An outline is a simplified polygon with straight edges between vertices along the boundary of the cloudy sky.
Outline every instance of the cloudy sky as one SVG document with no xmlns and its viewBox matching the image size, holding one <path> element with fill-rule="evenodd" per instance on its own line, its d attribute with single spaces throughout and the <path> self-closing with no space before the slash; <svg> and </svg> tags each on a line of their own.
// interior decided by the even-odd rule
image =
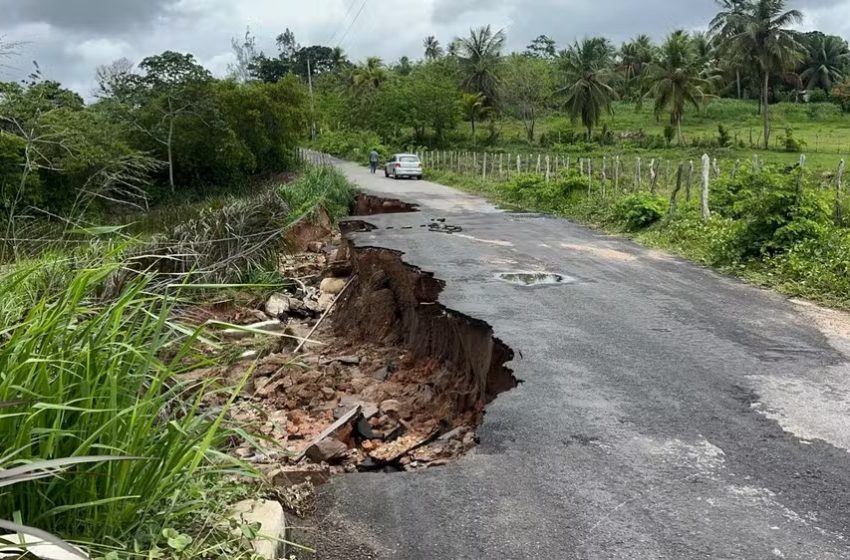
<svg viewBox="0 0 850 560">
<path fill-rule="evenodd" d="M 470 27 L 489 23 L 507 31 L 510 48 L 519 50 L 540 33 L 553 37 L 561 46 L 583 36 L 603 34 L 619 42 L 643 31 L 659 39 L 672 28 L 702 28 L 716 10 L 713 0 L 267 0 L 0 0 L 0 34 L 5 40 L 23 42 L 19 56 L 0 70 L 0 79 L 18 79 L 32 70 L 32 60 L 38 61 L 46 78 L 56 79 L 87 96 L 92 90 L 95 67 L 125 56 L 136 63 L 146 56 L 167 50 L 190 51 L 214 73 L 223 75 L 231 59 L 230 38 L 242 36 L 249 26 L 264 51 L 274 52 L 274 37 L 289 26 L 301 44 L 340 44 L 353 60 L 375 54 L 390 62 L 402 56 L 421 57 L 423 37 L 433 34 L 445 44 L 456 35 L 465 33 Z M 850 0 L 792 0 L 792 4 L 806 12 L 805 28 L 816 28 L 850 38 Z"/>
</svg>

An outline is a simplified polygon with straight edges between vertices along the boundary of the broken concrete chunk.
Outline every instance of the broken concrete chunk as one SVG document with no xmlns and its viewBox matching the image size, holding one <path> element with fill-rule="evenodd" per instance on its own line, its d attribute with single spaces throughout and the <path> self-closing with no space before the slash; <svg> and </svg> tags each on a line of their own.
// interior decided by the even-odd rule
<svg viewBox="0 0 850 560">
<path fill-rule="evenodd" d="M 323 463 L 334 464 L 339 462 L 347 456 L 348 452 L 348 446 L 336 439 L 326 439 L 313 445 L 307 450 L 306 455 L 309 460 L 315 463 Z"/>
<path fill-rule="evenodd" d="M 320 289 L 322 293 L 333 295 L 337 295 L 341 293 L 347 284 L 348 280 L 344 278 L 325 278 L 320 285 Z"/>
<path fill-rule="evenodd" d="M 255 553 L 266 560 L 277 560 L 280 556 L 286 529 L 285 516 L 282 506 L 278 502 L 269 500 L 247 500 L 234 505 L 232 517 L 238 524 L 243 525 L 259 524 L 260 528 L 257 537 L 252 543 Z"/>
<path fill-rule="evenodd" d="M 396 399 L 388 399 L 381 402 L 380 409 L 383 413 L 397 418 L 406 419 L 411 417 L 412 413 L 410 406 Z"/>
<path fill-rule="evenodd" d="M 272 317 L 280 317 L 288 313 L 290 309 L 289 303 L 290 299 L 287 295 L 275 293 L 271 296 L 266 303 L 265 308 L 266 314 Z"/>
</svg>

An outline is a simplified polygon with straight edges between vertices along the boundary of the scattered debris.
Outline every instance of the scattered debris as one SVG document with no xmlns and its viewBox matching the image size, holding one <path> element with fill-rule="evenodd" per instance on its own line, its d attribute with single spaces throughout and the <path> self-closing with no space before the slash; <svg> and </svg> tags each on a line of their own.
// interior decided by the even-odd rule
<svg viewBox="0 0 850 560">
<path fill-rule="evenodd" d="M 245 500 L 234 505 L 231 517 L 237 526 L 234 532 L 239 531 L 241 526 L 257 526 L 256 537 L 252 543 L 255 553 L 261 558 L 268 560 L 277 560 L 280 556 L 282 545 L 286 532 L 286 523 L 283 509 L 279 501 L 267 500 Z"/>
</svg>

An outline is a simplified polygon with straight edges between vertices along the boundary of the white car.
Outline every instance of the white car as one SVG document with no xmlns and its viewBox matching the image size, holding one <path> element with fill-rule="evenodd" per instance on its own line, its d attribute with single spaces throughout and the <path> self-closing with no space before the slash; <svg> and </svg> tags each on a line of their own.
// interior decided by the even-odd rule
<svg viewBox="0 0 850 560">
<path fill-rule="evenodd" d="M 421 179 L 423 175 L 423 169 L 422 164 L 418 156 L 414 154 L 396 154 L 389 159 L 385 165 L 385 176 L 397 179 L 401 177 L 406 177 L 410 178 Z"/>
</svg>

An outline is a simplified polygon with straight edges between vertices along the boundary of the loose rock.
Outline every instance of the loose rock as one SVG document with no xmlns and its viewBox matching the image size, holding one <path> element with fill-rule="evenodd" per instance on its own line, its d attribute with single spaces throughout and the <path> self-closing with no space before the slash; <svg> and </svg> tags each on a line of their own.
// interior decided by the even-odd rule
<svg viewBox="0 0 850 560">
<path fill-rule="evenodd" d="M 320 285 L 320 291 L 326 294 L 337 295 L 345 288 L 348 279 L 341 278 L 325 278 Z"/>
<path fill-rule="evenodd" d="M 308 448 L 306 455 L 308 459 L 316 463 L 325 463 L 332 464 L 341 462 L 348 453 L 348 447 L 341 442 L 335 439 L 326 439 Z"/>
</svg>

